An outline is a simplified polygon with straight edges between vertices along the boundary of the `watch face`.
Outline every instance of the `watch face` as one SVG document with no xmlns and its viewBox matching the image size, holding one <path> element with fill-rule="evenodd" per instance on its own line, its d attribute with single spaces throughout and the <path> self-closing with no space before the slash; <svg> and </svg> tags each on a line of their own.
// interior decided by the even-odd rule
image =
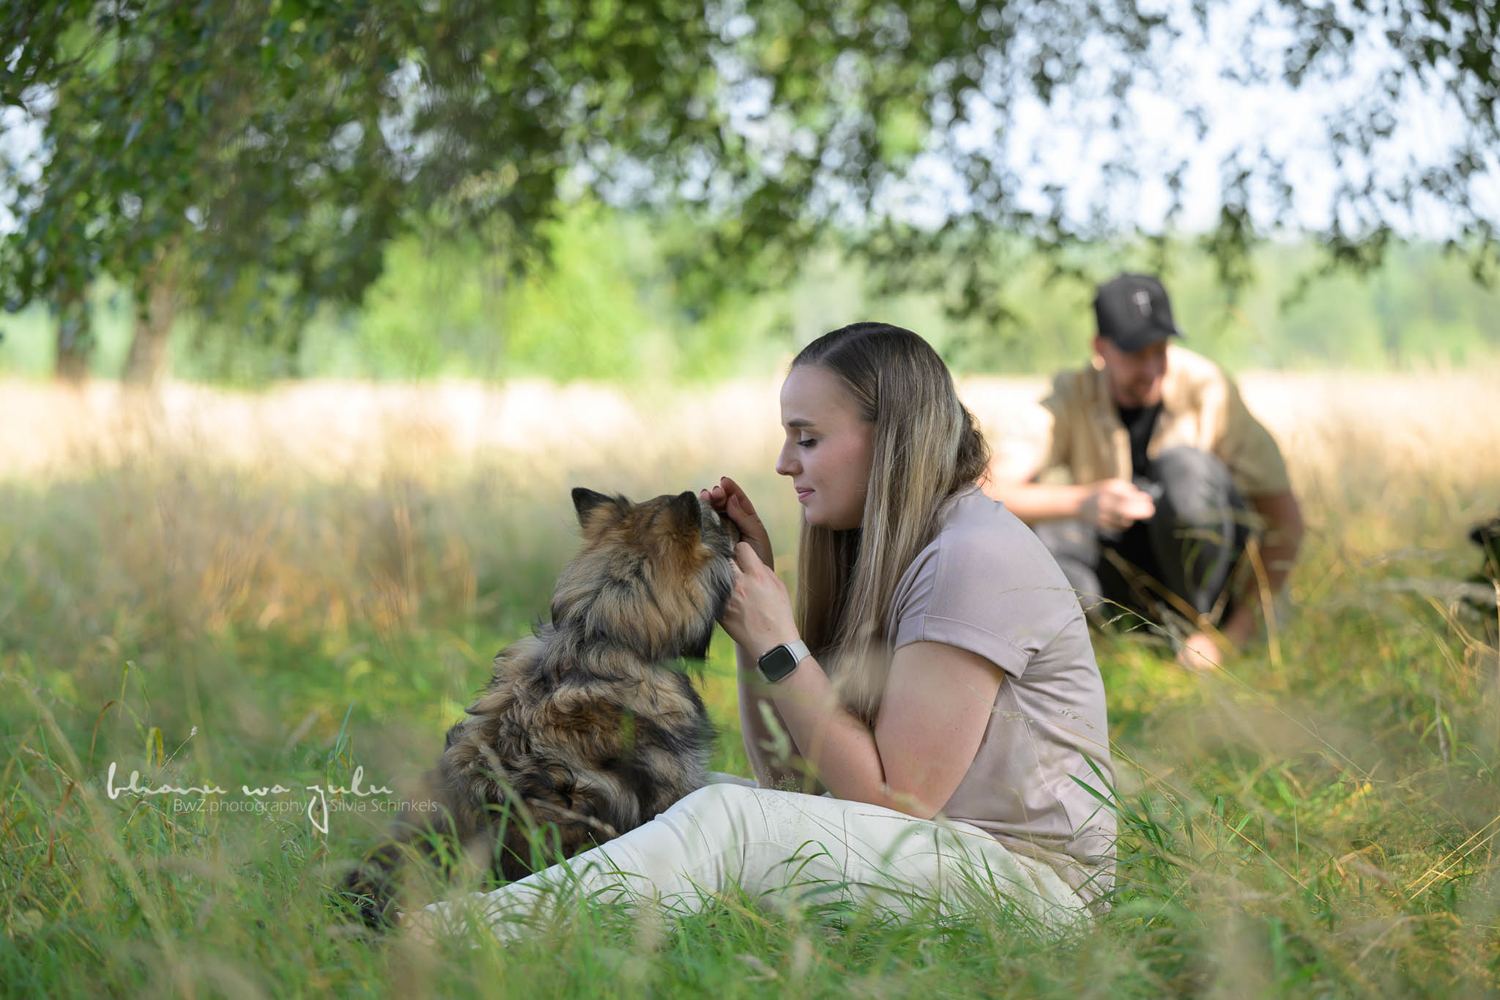
<svg viewBox="0 0 1500 1000">
<path fill-rule="evenodd" d="M 796 668 L 798 661 L 796 655 L 784 644 L 778 646 L 761 656 L 758 661 L 758 666 L 765 679 L 771 682 L 779 681 Z"/>
</svg>

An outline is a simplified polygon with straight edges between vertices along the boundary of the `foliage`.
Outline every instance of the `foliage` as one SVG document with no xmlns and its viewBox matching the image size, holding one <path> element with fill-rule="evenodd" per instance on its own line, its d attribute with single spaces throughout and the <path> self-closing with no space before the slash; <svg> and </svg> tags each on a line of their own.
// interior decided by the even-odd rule
<svg viewBox="0 0 1500 1000">
<path fill-rule="evenodd" d="M 208 316 L 243 311 L 270 276 L 285 276 L 295 294 L 281 304 L 306 307 L 328 297 L 353 302 L 379 271 L 382 246 L 400 227 L 395 182 L 401 148 L 385 141 L 382 115 L 398 60 L 380 42 L 403 16 L 397 8 L 381 11 L 366 5 L 289 3 L 272 5 L 160 3 L 22 4 L 7 8 L 3 49 L 22 55 L 0 84 L 5 101 L 46 122 L 39 173 L 13 177 L 12 205 L 20 224 L 3 242 L 6 304 L 11 308 L 108 275 L 131 290 L 139 310 L 155 284 L 170 287 Z M 281 315 L 272 335 L 296 328 L 295 316 Z"/>
<path fill-rule="evenodd" d="M 214 316 L 260 314 L 259 336 L 295 354 L 304 320 L 324 301 L 355 303 L 379 276 L 390 241 L 414 231 L 447 233 L 503 251 L 505 267 L 531 268 L 547 258 L 544 226 L 579 192 L 688 220 L 668 249 L 678 295 L 696 307 L 733 286 L 783 285 L 831 236 L 875 266 L 889 290 L 941 291 L 950 313 L 995 321 L 1008 310 L 1007 269 L 987 262 L 1039 250 L 1060 273 L 1077 271 L 1071 249 L 1132 228 L 1133 181 L 1145 178 L 1173 194 L 1161 231 L 1177 218 L 1185 164 L 1148 164 L 1123 140 L 1094 192 L 1083 177 L 1035 178 L 1021 162 L 1019 115 L 1088 108 L 1087 120 L 1125 140 L 1140 134 L 1137 89 L 1171 90 L 1171 49 L 1223 41 L 1228 78 L 1321 88 L 1361 61 L 1380 66 L 1380 83 L 1331 116 L 1327 145 L 1338 181 L 1329 220 L 1311 234 L 1331 260 L 1368 268 L 1382 260 L 1398 224 L 1437 205 L 1455 220 L 1451 238 L 1479 271 L 1494 263 L 1494 222 L 1476 194 L 1496 147 L 1494 13 L 1489 5 L 1434 3 L 1312 8 L 1287 0 L 1224 30 L 1227 4 L 1156 13 L 1128 0 L 1012 0 L 1006 3 L 917 4 L 889 0 L 597 3 L 386 2 L 129 0 L 108 4 L 22 0 L 0 14 L 0 103 L 43 125 L 40 174 L 11 170 L 6 195 L 19 227 L 0 242 L 0 280 L 8 308 L 66 297 L 103 274 L 129 287 L 140 310 L 156 285 Z M 1292 225 L 1293 168 L 1263 143 L 1225 155 L 1219 224 L 1203 243 L 1221 281 L 1244 282 L 1250 248 L 1277 225 Z M 1449 95 L 1463 126 L 1457 144 L 1407 164 L 1380 161 L 1404 98 L 1425 85 Z M 1201 124 L 1207 112 L 1191 94 L 1174 93 L 1178 122 Z M 899 206 L 932 193 L 934 164 L 941 164 L 940 208 L 909 212 Z"/>
<path fill-rule="evenodd" d="M 769 371 L 779 359 L 822 332 L 859 318 L 874 317 L 905 325 L 928 337 L 959 371 L 1040 374 L 1082 362 L 1092 335 L 1091 284 L 1054 276 L 1045 257 L 1029 257 L 1008 274 L 1014 321 L 996 326 L 980 318 L 953 319 L 936 293 L 881 294 L 868 269 L 828 248 L 810 256 L 795 281 L 773 291 L 728 294 L 709 309 L 691 310 L 673 295 L 673 278 L 662 256 L 663 238 L 641 219 L 582 204 L 543 229 L 554 254 L 548 269 L 519 277 L 477 242 L 411 236 L 390 245 L 380 277 L 358 311 L 323 310 L 313 318 L 293 354 L 281 343 L 267 344 L 230 320 L 179 323 L 173 361 L 178 377 L 251 386 L 287 376 L 394 379 L 543 377 L 558 380 L 588 379 L 625 385 L 708 380 Z M 1500 295 L 1473 284 L 1462 262 L 1432 245 L 1396 244 L 1384 265 L 1366 276 L 1337 275 L 1298 291 L 1298 275 L 1316 264 L 1317 248 L 1307 245 L 1265 247 L 1253 257 L 1258 278 L 1230 302 L 1215 279 L 1214 262 L 1190 243 L 1171 244 L 1167 284 L 1191 346 L 1235 370 L 1277 368 L 1387 368 L 1472 363 L 1500 354 Z M 34 311 L 0 322 L 0 371 L 43 374 L 51 370 L 50 320 Z M 117 370 L 129 332 L 127 296 L 103 282 L 93 296 L 99 375 Z M 1145 251 L 1093 246 L 1077 255 L 1090 274 L 1101 278 L 1117 267 L 1149 266 Z"/>
</svg>

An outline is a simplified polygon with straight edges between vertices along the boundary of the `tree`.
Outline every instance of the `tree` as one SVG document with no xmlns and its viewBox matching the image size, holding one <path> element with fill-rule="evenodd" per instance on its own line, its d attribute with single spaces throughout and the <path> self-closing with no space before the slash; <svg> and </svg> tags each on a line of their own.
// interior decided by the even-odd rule
<svg viewBox="0 0 1500 1000">
<path fill-rule="evenodd" d="M 103 271 L 133 290 L 138 320 L 125 374 L 131 380 L 152 382 L 164 367 L 166 334 L 184 304 L 210 316 L 255 300 L 267 317 L 281 308 L 304 312 L 328 297 L 354 302 L 379 272 L 381 247 L 401 229 L 398 152 L 380 133 L 388 84 L 400 65 L 384 44 L 411 35 L 403 14 L 357 4 L 279 4 L 268 13 L 256 5 L 211 1 L 207 3 L 36 4 L 11 10 L 3 50 L 17 53 L 3 91 L 6 99 L 45 119 L 44 168 L 36 179 L 12 178 L 18 228 L 6 237 L 3 258 L 8 305 L 13 309 L 35 300 L 65 300 Z M 285 278 L 286 294 L 274 302 L 268 278 Z"/>
<path fill-rule="evenodd" d="M 1027 109 L 1085 109 L 1102 130 L 1129 140 L 1143 126 L 1133 96 L 1145 85 L 1171 92 L 1170 53 L 1186 39 L 1217 38 L 1225 73 L 1245 83 L 1327 88 L 1359 64 L 1379 65 L 1378 86 L 1350 97 L 1329 120 L 1328 146 L 1339 182 L 1326 225 L 1313 228 L 1331 263 L 1368 268 L 1380 260 L 1402 220 L 1435 204 L 1453 217 L 1450 245 L 1469 254 L 1477 276 L 1495 271 L 1496 213 L 1476 192 L 1496 171 L 1496 12 L 1484 4 L 1411 0 L 1333 7 L 1274 0 L 1226 35 L 1221 22 L 1239 7 L 1196 0 L 1187 11 L 1144 10 L 1132 0 L 1021 0 L 927 4 L 886 0 L 718 0 L 508 0 L 354 1 L 118 0 L 108 4 L 25 0 L 0 17 L 0 99 L 46 121 L 42 176 L 11 183 L 18 226 L 0 250 L 8 306 L 60 298 L 81 279 L 104 270 L 134 286 L 143 330 L 159 332 L 183 303 L 208 313 L 281 302 L 268 329 L 296 330 L 298 317 L 324 299 L 354 301 L 378 274 L 387 241 L 419 224 L 485 234 L 524 266 L 546 259 L 538 229 L 572 190 L 693 220 L 693 236 L 677 253 L 684 296 L 710 296 L 727 282 L 775 281 L 830 232 L 884 270 L 892 287 L 944 287 L 956 313 L 1002 313 L 1005 269 L 993 261 L 1020 246 L 1041 249 L 1066 271 L 1071 247 L 1138 226 L 1120 193 L 1148 173 L 1174 196 L 1155 233 L 1171 228 L 1180 208 L 1186 162 L 1146 163 L 1127 140 L 1102 164 L 1103 185 L 1076 205 L 1087 178 L 1064 174 L 1039 184 L 1015 147 Z M 1295 164 L 1272 147 L 1273 128 L 1224 156 L 1218 224 L 1203 238 L 1226 282 L 1244 281 L 1251 247 L 1275 226 L 1294 224 Z M 1421 163 L 1379 163 L 1406 96 L 1423 86 L 1446 94 L 1463 126 L 1458 140 Z M 1193 95 L 1176 94 L 1178 120 L 1204 133 L 1208 111 Z M 902 199 L 931 192 L 934 164 L 943 176 L 937 208 L 903 210 Z"/>
</svg>

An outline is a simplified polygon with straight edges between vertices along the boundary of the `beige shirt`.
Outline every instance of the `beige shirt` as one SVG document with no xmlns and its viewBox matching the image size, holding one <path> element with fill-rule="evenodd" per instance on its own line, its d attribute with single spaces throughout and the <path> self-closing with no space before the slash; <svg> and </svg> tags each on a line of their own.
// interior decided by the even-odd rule
<svg viewBox="0 0 1500 1000">
<path fill-rule="evenodd" d="M 1235 384 L 1213 362 L 1174 343 L 1169 345 L 1163 387 L 1163 406 L 1146 451 L 1153 458 L 1164 449 L 1184 445 L 1211 453 L 1224 461 L 1241 492 L 1250 497 L 1284 493 L 1290 489 L 1286 466 L 1280 449 L 1265 427 L 1249 413 Z M 1041 402 L 1048 418 L 1038 481 L 1086 484 L 1109 478 L 1131 479 L 1132 469 L 1129 437 L 1111 397 L 1104 371 L 1092 367 L 1058 374 L 1051 395 Z"/>
<path fill-rule="evenodd" d="M 1058 565 L 1034 533 L 1001 504 L 970 487 L 944 507 L 939 533 L 905 571 L 894 596 L 886 630 L 892 650 L 917 641 L 941 642 L 979 654 L 1005 671 L 980 748 L 942 814 L 979 826 L 1017 852 L 1048 861 L 1087 902 L 1108 889 L 1113 880 L 1115 817 L 1081 782 L 1105 795 L 1104 782 L 1113 783 L 1103 686 L 1080 605 Z"/>
</svg>

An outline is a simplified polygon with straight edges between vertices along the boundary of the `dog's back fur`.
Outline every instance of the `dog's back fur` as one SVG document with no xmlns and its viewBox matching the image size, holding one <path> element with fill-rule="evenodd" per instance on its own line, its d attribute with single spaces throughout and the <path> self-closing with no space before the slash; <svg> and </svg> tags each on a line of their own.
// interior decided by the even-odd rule
<svg viewBox="0 0 1500 1000">
<path fill-rule="evenodd" d="M 425 780 L 424 796 L 404 806 L 389 840 L 377 847 L 345 881 L 345 891 L 358 900 L 362 918 L 373 927 L 390 923 L 395 894 L 395 876 L 406 845 L 429 859 L 445 837 L 458 842 L 462 855 L 509 881 L 633 829 L 705 783 L 713 735 L 706 711 L 688 676 L 669 661 L 705 657 L 714 623 L 732 589 L 731 561 L 738 531 L 690 492 L 637 504 L 577 488 L 572 494 L 583 533 L 583 548 L 561 573 L 552 601 L 551 622 L 499 652 L 490 686 L 448 733 L 444 753 Z"/>
</svg>

